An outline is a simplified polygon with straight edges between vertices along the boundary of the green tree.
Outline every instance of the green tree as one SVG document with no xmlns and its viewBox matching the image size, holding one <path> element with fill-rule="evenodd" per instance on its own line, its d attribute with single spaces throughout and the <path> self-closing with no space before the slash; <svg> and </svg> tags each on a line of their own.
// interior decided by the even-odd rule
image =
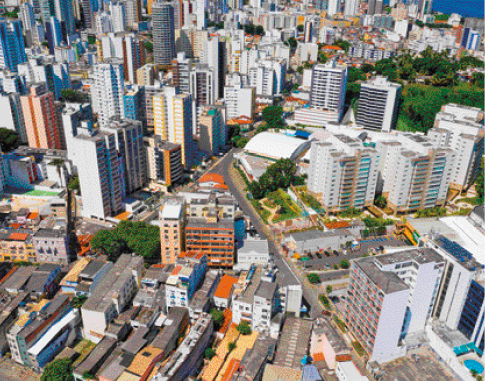
<svg viewBox="0 0 485 381">
<path fill-rule="evenodd" d="M 302 25 L 298 25 L 297 28 L 298 32 L 303 32 L 304 30 L 304 26 Z"/>
<path fill-rule="evenodd" d="M 360 70 L 364 73 L 370 73 L 374 71 L 374 66 L 370 64 L 363 64 L 360 68 Z"/>
<path fill-rule="evenodd" d="M 236 343 L 234 342 L 229 342 L 228 344 L 228 348 L 229 352 L 232 352 L 236 347 Z"/>
<path fill-rule="evenodd" d="M 248 142 L 250 140 L 246 137 L 241 137 L 237 140 L 236 145 L 239 148 L 244 148 Z"/>
<path fill-rule="evenodd" d="M 475 188 L 477 195 L 477 200 L 479 204 L 483 204 L 484 202 L 484 159 L 482 158 L 478 176 L 477 177 L 475 183 Z"/>
<path fill-rule="evenodd" d="M 77 295 L 79 296 L 75 296 L 72 300 L 71 303 L 74 308 L 78 308 L 82 307 L 82 306 L 88 298 L 86 295 Z"/>
<path fill-rule="evenodd" d="M 283 110 L 281 106 L 268 106 L 263 109 L 262 113 L 262 117 L 266 124 L 267 124 L 268 128 L 274 129 L 278 129 L 284 126 L 284 122 L 282 118 L 283 112 Z"/>
<path fill-rule="evenodd" d="M 67 358 L 58 359 L 53 361 L 46 365 L 43 372 L 41 376 L 41 381 L 70 381 L 74 380 L 72 373 L 72 361 Z"/>
<path fill-rule="evenodd" d="M 273 192 L 279 189 L 279 188 L 286 189 L 291 185 L 303 185 L 305 177 L 296 175 L 297 167 L 290 159 L 281 159 L 268 167 L 266 171 L 259 179 L 259 181 L 253 181 L 249 188 L 252 194 L 255 199 L 260 199 L 264 197 L 269 193 Z"/>
<path fill-rule="evenodd" d="M 89 98 L 90 99 L 88 94 L 81 91 L 77 91 L 72 89 L 62 89 L 61 92 L 61 96 L 63 100 L 67 102 L 80 103 L 84 103 L 89 102 Z"/>
<path fill-rule="evenodd" d="M 343 49 L 347 54 L 350 47 L 350 43 L 347 41 L 341 40 L 337 40 L 334 45 L 338 46 L 342 49 Z"/>
<path fill-rule="evenodd" d="M 210 360 L 216 355 L 216 351 L 212 348 L 206 348 L 204 353 L 204 357 L 209 360 Z"/>
<path fill-rule="evenodd" d="M 245 24 L 243 28 L 246 34 L 253 35 L 255 34 L 255 28 L 254 24 L 250 23 L 251 24 Z"/>
<path fill-rule="evenodd" d="M 347 269 L 351 266 L 350 265 L 348 261 L 344 259 L 344 261 L 343 259 L 340 263 L 340 267 L 343 269 Z"/>
<path fill-rule="evenodd" d="M 122 253 L 126 248 L 126 244 L 123 240 L 119 238 L 114 230 L 99 230 L 94 236 L 91 242 L 92 249 L 99 251 L 108 256 L 112 260 L 116 260 Z"/>
<path fill-rule="evenodd" d="M 223 326 L 225 319 L 223 312 L 216 309 L 212 309 L 211 312 L 212 317 L 214 322 L 215 330 L 217 330 L 217 331 Z"/>
<path fill-rule="evenodd" d="M 333 290 L 332 286 L 331 285 L 327 285 L 326 288 L 327 295 L 328 294 L 330 294 Z"/>
<path fill-rule="evenodd" d="M 6 128 L 0 128 L 0 145 L 2 152 L 6 153 L 11 151 L 17 148 L 20 144 L 21 143 L 19 135 L 17 132 Z"/>
<path fill-rule="evenodd" d="M 320 283 L 321 280 L 320 279 L 319 275 L 316 273 L 309 273 L 308 275 L 307 273 L 307 278 L 310 283 L 315 284 Z"/>
<path fill-rule="evenodd" d="M 290 37 L 287 41 L 291 49 L 292 50 L 294 51 L 295 50 L 297 46 L 297 42 L 295 38 L 294 37 Z"/>
<path fill-rule="evenodd" d="M 255 32 L 254 30 L 255 35 L 259 35 L 260 36 L 264 35 L 265 32 L 263 27 L 261 25 L 257 25 L 255 28 Z"/>
<path fill-rule="evenodd" d="M 484 86 L 484 74 L 482 73 L 473 73 L 471 83 L 480 88 L 483 88 Z"/>
<path fill-rule="evenodd" d="M 250 335 L 252 331 L 250 326 L 248 322 L 244 320 L 241 320 L 241 321 L 237 327 L 237 330 L 243 335 Z"/>
<path fill-rule="evenodd" d="M 386 198 L 382 196 L 377 196 L 374 202 L 374 203 L 376 206 L 382 209 L 386 207 L 387 205 L 387 200 Z"/>
<path fill-rule="evenodd" d="M 148 53 L 152 53 L 153 51 L 153 43 L 149 41 L 146 41 L 144 44 L 145 48 Z"/>
<path fill-rule="evenodd" d="M 80 190 L 80 185 L 79 178 L 77 175 L 70 177 L 68 184 L 68 188 L 71 190 Z"/>
</svg>

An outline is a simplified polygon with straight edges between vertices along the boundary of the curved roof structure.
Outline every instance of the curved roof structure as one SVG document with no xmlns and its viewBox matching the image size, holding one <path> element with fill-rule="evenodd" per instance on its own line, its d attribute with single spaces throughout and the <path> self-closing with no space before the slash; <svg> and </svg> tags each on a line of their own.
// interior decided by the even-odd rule
<svg viewBox="0 0 485 381">
<path fill-rule="evenodd" d="M 310 147 L 310 141 L 307 141 L 293 137 L 278 133 L 267 132 L 263 132 L 254 136 L 247 144 L 244 150 L 248 153 L 264 157 L 279 160 L 277 159 L 287 158 L 293 160 L 299 157 L 304 151 Z"/>
<path fill-rule="evenodd" d="M 198 181 L 200 183 L 208 182 L 212 182 L 220 184 L 225 184 L 223 177 L 221 175 L 214 173 L 206 173 L 208 174 L 204 174 Z"/>
</svg>

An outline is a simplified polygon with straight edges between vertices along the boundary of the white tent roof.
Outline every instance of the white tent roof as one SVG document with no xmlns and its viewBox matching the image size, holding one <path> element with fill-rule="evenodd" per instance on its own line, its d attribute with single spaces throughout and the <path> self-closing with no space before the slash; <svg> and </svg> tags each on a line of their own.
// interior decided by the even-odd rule
<svg viewBox="0 0 485 381">
<path fill-rule="evenodd" d="M 246 145 L 245 150 L 247 152 L 265 157 L 276 159 L 286 158 L 291 159 L 300 147 L 307 142 L 304 140 L 282 134 L 269 132 L 262 132 L 253 137 Z"/>
</svg>

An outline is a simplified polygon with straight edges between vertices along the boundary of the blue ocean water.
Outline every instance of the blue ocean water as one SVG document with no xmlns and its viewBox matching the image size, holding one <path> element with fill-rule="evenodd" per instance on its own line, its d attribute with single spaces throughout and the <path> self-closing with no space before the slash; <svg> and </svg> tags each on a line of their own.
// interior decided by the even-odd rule
<svg viewBox="0 0 485 381">
<path fill-rule="evenodd" d="M 457 13 L 462 16 L 484 18 L 484 0 L 434 0 L 432 5 L 433 11 L 441 12 L 446 14 Z"/>
</svg>

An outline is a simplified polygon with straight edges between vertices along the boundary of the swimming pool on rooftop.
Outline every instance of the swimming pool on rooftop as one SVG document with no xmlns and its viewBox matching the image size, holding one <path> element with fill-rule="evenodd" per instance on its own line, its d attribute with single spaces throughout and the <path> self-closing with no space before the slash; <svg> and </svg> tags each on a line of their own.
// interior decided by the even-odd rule
<svg viewBox="0 0 485 381">
<path fill-rule="evenodd" d="M 471 371 L 476 371 L 478 375 L 484 372 L 484 367 L 481 363 L 477 361 L 472 359 L 467 359 L 469 360 L 465 360 L 463 364 Z"/>
</svg>

